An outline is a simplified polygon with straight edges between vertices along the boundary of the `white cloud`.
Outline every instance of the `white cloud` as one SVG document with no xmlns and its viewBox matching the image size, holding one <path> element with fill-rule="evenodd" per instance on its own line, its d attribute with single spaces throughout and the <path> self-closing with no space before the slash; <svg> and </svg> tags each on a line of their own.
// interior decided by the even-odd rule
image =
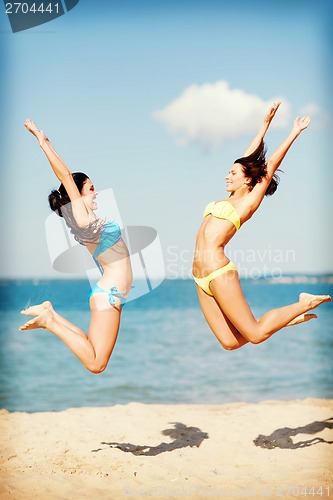
<svg viewBox="0 0 333 500">
<path fill-rule="evenodd" d="M 321 109 L 319 106 L 314 103 L 309 103 L 301 108 L 300 107 L 299 114 L 300 117 L 308 115 L 311 115 L 311 126 L 317 129 L 321 129 L 325 128 L 330 125 L 331 118 L 330 114 L 326 111 Z"/>
<path fill-rule="evenodd" d="M 267 101 L 263 101 L 260 97 L 245 92 L 239 89 L 231 89 L 226 81 L 221 81 L 199 85 L 194 84 L 185 89 L 182 94 L 163 109 L 156 111 L 153 115 L 155 119 L 164 124 L 168 132 L 177 137 L 178 145 L 186 145 L 190 143 L 196 143 L 207 149 L 217 148 L 225 140 L 240 136 L 246 133 L 255 133 L 262 122 L 264 116 L 274 101 L 283 101 L 272 124 L 272 128 L 284 127 L 288 124 L 290 117 L 289 105 L 286 99 L 279 97 L 273 97 Z"/>
</svg>

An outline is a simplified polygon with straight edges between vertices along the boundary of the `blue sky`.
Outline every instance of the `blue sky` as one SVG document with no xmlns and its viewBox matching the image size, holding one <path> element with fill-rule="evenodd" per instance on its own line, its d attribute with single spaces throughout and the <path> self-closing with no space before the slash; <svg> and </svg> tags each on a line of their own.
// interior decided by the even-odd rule
<svg viewBox="0 0 333 500">
<path fill-rule="evenodd" d="M 331 195 L 332 175 L 330 144 L 332 133 L 332 103 L 329 92 L 331 71 L 329 34 L 330 2 L 296 1 L 190 1 L 169 2 L 124 0 L 115 2 L 81 0 L 75 8 L 60 18 L 36 28 L 13 34 L 2 4 L 0 12 L 0 32 L 2 52 L 2 189 L 1 204 L 4 222 L 1 275 L 7 277 L 61 277 L 52 267 L 48 253 L 44 227 L 49 212 L 47 195 L 58 183 L 36 142 L 24 129 L 23 122 L 29 116 L 44 130 L 71 169 L 87 172 L 99 191 L 112 187 L 124 224 L 150 226 L 157 229 L 163 250 L 167 275 L 171 277 L 188 277 L 191 265 L 191 257 L 204 206 L 210 201 L 226 197 L 224 178 L 234 159 L 240 156 L 250 140 L 258 120 L 237 129 L 232 138 L 221 135 L 216 145 L 202 141 L 202 128 L 194 138 L 179 145 L 178 123 L 167 123 L 156 119 L 156 113 L 166 109 L 194 85 L 200 91 L 206 83 L 210 89 L 223 81 L 230 91 L 239 89 L 246 102 L 257 100 L 262 107 L 276 97 L 282 97 L 281 115 L 286 117 L 286 125 L 271 130 L 267 136 L 268 151 L 272 152 L 287 133 L 295 116 L 307 109 L 315 110 L 312 123 L 293 147 L 284 163 L 278 193 L 264 201 L 258 213 L 238 233 L 229 248 L 229 254 L 248 276 L 255 268 L 264 273 L 277 269 L 283 272 L 332 272 L 331 239 L 328 220 L 332 209 Z M 243 113 L 241 99 L 229 124 Z M 207 133 L 209 137 L 215 114 L 210 110 Z"/>
</svg>

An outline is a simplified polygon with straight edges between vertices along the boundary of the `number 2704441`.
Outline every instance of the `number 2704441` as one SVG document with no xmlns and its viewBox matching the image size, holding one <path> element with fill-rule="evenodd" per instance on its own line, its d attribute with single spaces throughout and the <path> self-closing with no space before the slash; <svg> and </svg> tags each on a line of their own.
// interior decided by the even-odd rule
<svg viewBox="0 0 333 500">
<path fill-rule="evenodd" d="M 18 3 L 20 2 L 9 3 L 9 2 L 5 4 L 7 14 L 26 14 L 30 13 L 35 14 L 39 13 L 46 14 L 59 13 L 59 3 L 34 3 L 30 5 L 27 3 Z"/>
</svg>

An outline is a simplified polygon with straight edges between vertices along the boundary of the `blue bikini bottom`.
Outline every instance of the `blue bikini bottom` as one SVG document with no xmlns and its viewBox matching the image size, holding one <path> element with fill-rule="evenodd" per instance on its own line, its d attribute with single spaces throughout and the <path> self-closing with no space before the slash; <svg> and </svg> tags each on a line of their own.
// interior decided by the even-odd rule
<svg viewBox="0 0 333 500">
<path fill-rule="evenodd" d="M 117 305 L 117 303 L 115 299 L 115 297 L 119 299 L 123 306 L 126 302 L 126 298 L 122 296 L 127 292 L 123 292 L 116 290 L 118 289 L 114 286 L 107 290 L 102 288 L 98 285 L 97 284 L 92 287 L 92 288 L 88 296 L 89 301 L 91 297 L 91 296 L 96 293 L 105 293 L 108 295 L 109 303 L 112 305 Z"/>
</svg>

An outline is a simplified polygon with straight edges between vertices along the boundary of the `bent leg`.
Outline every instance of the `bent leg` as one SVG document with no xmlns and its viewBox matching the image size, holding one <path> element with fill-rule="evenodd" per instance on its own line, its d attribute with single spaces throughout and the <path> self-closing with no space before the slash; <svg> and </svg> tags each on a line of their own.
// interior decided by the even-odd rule
<svg viewBox="0 0 333 500">
<path fill-rule="evenodd" d="M 213 332 L 222 346 L 228 350 L 233 350 L 239 348 L 248 342 L 237 330 L 225 315 L 213 296 L 206 294 L 197 284 L 197 290 L 199 302 L 204 316 L 210 328 Z"/>
<path fill-rule="evenodd" d="M 236 271 L 229 271 L 211 281 L 210 287 L 215 299 L 226 316 L 243 337 L 252 343 L 260 343 L 266 340 L 276 332 L 288 325 L 291 325 L 293 321 L 301 315 L 325 302 L 332 301 L 328 295 L 316 296 L 304 293 L 300 295 L 300 300 L 296 303 L 268 311 L 262 318 L 257 321 L 253 315 L 242 291 L 238 274 Z"/>
<path fill-rule="evenodd" d="M 92 314 L 88 333 L 88 337 L 82 330 L 55 313 L 50 303 L 46 302 L 38 306 L 33 306 L 22 312 L 24 314 L 37 316 L 23 325 L 19 330 L 27 330 L 39 328 L 43 328 L 48 330 L 62 340 L 90 372 L 95 373 L 100 373 L 105 370 L 115 344 L 119 330 L 121 309 L 119 304 L 116 306 L 110 306 L 107 295 L 99 293 L 99 297 L 93 296 L 90 301 Z"/>
</svg>

